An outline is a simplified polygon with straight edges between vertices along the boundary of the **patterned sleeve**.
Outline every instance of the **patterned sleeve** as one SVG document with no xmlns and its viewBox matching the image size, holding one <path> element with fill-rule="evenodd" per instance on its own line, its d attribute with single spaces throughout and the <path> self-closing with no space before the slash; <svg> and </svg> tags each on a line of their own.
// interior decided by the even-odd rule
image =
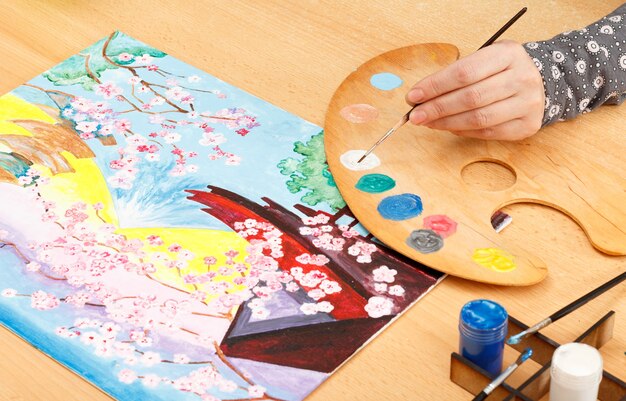
<svg viewBox="0 0 626 401">
<path fill-rule="evenodd" d="M 626 3 L 607 16 L 584 29 L 563 33 L 547 41 L 525 43 L 524 47 L 535 63 L 543 77 L 546 101 L 542 126 L 559 121 L 573 118 L 582 113 L 586 113 L 604 104 L 620 104 L 626 97 Z"/>
</svg>

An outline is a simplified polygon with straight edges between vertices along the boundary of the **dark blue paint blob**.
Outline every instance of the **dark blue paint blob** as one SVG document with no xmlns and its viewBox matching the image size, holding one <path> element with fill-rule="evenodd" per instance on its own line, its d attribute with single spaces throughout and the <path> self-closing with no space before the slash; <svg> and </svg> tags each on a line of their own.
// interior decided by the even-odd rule
<svg viewBox="0 0 626 401">
<path fill-rule="evenodd" d="M 372 76 L 370 80 L 371 85 L 381 90 L 392 90 L 397 88 L 402 85 L 403 81 L 400 77 L 394 74 L 384 72 L 386 73 L 379 73 Z"/>
<path fill-rule="evenodd" d="M 480 299 L 469 302 L 464 305 L 460 313 L 459 331 L 460 335 L 459 348 L 462 355 L 490 373 L 494 377 L 500 373 L 502 365 L 504 342 L 507 335 L 508 323 L 508 315 L 506 311 L 501 305 L 489 300 Z"/>
<path fill-rule="evenodd" d="M 414 194 L 405 193 L 403 194 L 386 197 L 378 205 L 377 209 L 383 218 L 396 221 L 409 219 L 417 216 L 421 214 L 423 210 L 422 202 L 420 197 Z"/>
</svg>

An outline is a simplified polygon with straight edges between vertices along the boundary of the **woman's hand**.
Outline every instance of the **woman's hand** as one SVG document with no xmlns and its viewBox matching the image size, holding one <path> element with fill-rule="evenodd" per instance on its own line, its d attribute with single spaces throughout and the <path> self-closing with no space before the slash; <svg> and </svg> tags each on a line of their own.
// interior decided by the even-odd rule
<svg viewBox="0 0 626 401">
<path fill-rule="evenodd" d="M 500 41 L 482 49 L 419 81 L 406 95 L 407 102 L 411 105 L 422 103 L 410 114 L 410 121 L 415 124 L 422 125 L 435 129 L 449 131 L 456 135 L 483 139 L 518 140 L 531 136 L 541 128 L 545 99 L 542 77 L 533 61 L 520 44 L 512 41 Z"/>
</svg>

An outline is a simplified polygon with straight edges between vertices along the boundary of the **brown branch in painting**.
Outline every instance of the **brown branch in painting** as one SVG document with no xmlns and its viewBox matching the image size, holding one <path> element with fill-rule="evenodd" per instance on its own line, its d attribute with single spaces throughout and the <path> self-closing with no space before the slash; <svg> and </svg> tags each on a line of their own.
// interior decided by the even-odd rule
<svg viewBox="0 0 626 401">
<path fill-rule="evenodd" d="M 217 355 L 222 362 L 235 373 L 243 380 L 250 385 L 254 385 L 256 384 L 247 377 L 229 361 L 221 349 L 216 341 L 214 341 L 213 344 Z M 267 395 L 269 394 L 264 394 L 263 397 L 253 398 L 255 400 L 285 401 L 284 400 Z"/>
<path fill-rule="evenodd" d="M 104 223 L 106 224 L 108 222 L 100 215 L 99 210 L 96 210 L 95 213 L 98 218 Z"/>
<path fill-rule="evenodd" d="M 229 361 L 221 349 L 217 341 L 214 341 L 213 344 L 217 355 L 221 361 L 235 373 L 243 380 L 250 385 L 254 385 L 254 383 L 248 378 L 238 369 Z"/>
<path fill-rule="evenodd" d="M 213 314 L 197 312 L 192 312 L 191 314 L 193 315 L 210 317 L 217 318 L 222 318 L 230 320 L 232 320 L 232 314 L 228 313 L 229 314 Z"/>
<path fill-rule="evenodd" d="M 182 113 L 186 113 L 190 112 L 186 110 L 173 103 L 167 99 L 151 87 L 151 83 L 144 81 L 138 74 L 134 67 L 127 66 L 117 63 L 110 58 L 106 53 L 108 47 L 115 33 L 113 33 L 108 37 L 103 46 L 102 51 L 102 57 L 110 64 L 115 66 L 119 68 L 124 68 L 128 70 L 135 76 L 141 79 L 141 83 L 146 85 L 148 89 L 156 95 L 165 99 L 165 102 L 177 110 Z"/>
<path fill-rule="evenodd" d="M 12 243 L 13 242 L 2 241 L 2 246 L 1 244 L 0 248 L 4 248 L 6 246 L 12 247 L 17 255 L 26 263 L 29 263 L 30 261 L 18 248 L 16 244 Z"/>
<path fill-rule="evenodd" d="M 68 279 L 66 278 L 61 278 L 52 276 L 46 273 L 41 271 L 37 271 L 37 273 L 46 277 L 52 280 L 61 281 L 65 281 Z"/>
<path fill-rule="evenodd" d="M 144 101 L 139 98 L 135 93 L 135 84 L 132 84 L 131 89 L 131 94 L 133 98 L 134 98 L 141 103 L 144 104 Z"/>
<path fill-rule="evenodd" d="M 91 55 L 87 55 L 79 54 L 79 56 L 84 57 L 85 61 L 85 69 L 89 77 L 94 81 L 99 84 L 101 83 L 101 82 L 98 77 L 94 74 L 90 67 L 89 63 Z"/>
</svg>

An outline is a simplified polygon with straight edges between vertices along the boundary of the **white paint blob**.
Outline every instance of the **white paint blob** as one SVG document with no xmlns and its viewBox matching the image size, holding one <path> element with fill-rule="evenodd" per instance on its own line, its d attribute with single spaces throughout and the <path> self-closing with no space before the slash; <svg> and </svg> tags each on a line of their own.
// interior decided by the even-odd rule
<svg viewBox="0 0 626 401">
<path fill-rule="evenodd" d="M 361 163 L 357 163 L 358 161 L 366 152 L 365 150 L 349 150 L 340 156 L 340 161 L 347 169 L 355 171 L 369 170 L 379 166 L 381 163 L 380 159 L 373 153 L 370 153 Z"/>
<path fill-rule="evenodd" d="M 569 343 L 561 346 L 554 352 L 552 360 L 551 369 L 550 401 L 594 401 L 597 399 L 599 384 L 602 378 L 603 364 L 602 358 L 598 350 L 588 345 L 580 343 Z"/>
</svg>

